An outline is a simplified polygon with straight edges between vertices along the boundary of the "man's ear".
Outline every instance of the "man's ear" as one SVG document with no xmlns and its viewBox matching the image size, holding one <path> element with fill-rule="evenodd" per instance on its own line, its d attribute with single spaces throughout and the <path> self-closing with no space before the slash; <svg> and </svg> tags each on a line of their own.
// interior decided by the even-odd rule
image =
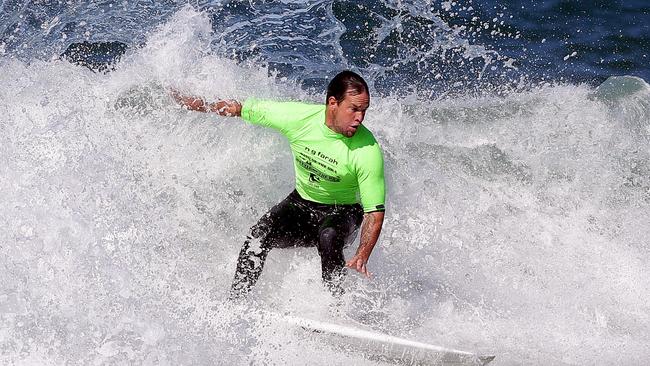
<svg viewBox="0 0 650 366">
<path fill-rule="evenodd" d="M 330 96 L 327 101 L 327 104 L 331 106 L 338 105 L 338 101 L 337 100 L 334 96 Z"/>
</svg>

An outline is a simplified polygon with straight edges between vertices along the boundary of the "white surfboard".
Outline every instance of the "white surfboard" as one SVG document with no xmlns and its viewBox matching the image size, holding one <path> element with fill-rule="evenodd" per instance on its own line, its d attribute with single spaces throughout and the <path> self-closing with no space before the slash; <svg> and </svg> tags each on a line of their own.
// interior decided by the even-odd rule
<svg viewBox="0 0 650 366">
<path fill-rule="evenodd" d="M 282 321 L 306 332 L 327 338 L 334 344 L 347 349 L 361 350 L 364 354 L 371 358 L 390 361 L 397 361 L 401 364 L 415 365 L 486 365 L 496 357 L 489 355 L 478 355 L 474 353 L 447 348 L 410 340 L 368 330 L 326 322 L 286 315 L 275 314 Z"/>
</svg>

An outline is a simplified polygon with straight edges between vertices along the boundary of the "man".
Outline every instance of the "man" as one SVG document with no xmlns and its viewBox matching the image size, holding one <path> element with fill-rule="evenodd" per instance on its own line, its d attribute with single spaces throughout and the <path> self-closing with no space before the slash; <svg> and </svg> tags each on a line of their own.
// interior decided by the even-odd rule
<svg viewBox="0 0 650 366">
<path fill-rule="evenodd" d="M 295 246 L 316 246 L 321 257 L 323 282 L 335 296 L 343 293 L 340 285 L 345 265 L 368 277 L 367 262 L 380 234 L 384 218 L 385 190 L 381 149 L 370 131 L 362 125 L 369 102 L 369 89 L 362 77 L 352 71 L 343 71 L 332 79 L 327 88 L 326 105 L 267 101 L 250 98 L 242 104 L 231 99 L 208 103 L 198 98 L 182 96 L 176 92 L 171 93 L 176 100 L 190 110 L 216 113 L 223 116 L 239 116 L 248 122 L 276 129 L 288 138 L 294 158 L 296 189 L 286 198 L 263 215 L 252 228 L 240 252 L 230 295 L 231 298 L 239 298 L 248 293 L 259 277 L 269 251 L 273 248 L 283 248 Z M 354 238 L 361 224 L 360 244 L 354 256 L 345 263 L 342 249 Z M 356 200 L 359 192 L 361 204 Z"/>
</svg>

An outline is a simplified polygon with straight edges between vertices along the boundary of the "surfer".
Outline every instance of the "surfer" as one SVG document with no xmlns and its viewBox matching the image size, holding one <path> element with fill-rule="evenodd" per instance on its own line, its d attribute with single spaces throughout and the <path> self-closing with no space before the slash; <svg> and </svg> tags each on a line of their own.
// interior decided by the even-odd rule
<svg viewBox="0 0 650 366">
<path fill-rule="evenodd" d="M 328 85 L 325 105 L 294 102 L 280 102 L 250 98 L 241 103 L 235 100 L 220 100 L 212 103 L 172 91 L 175 100 L 189 110 L 217 113 L 222 116 L 238 116 L 250 123 L 274 128 L 287 137 L 293 154 L 296 182 L 295 189 L 282 201 L 265 213 L 251 229 L 240 252 L 229 298 L 239 298 L 247 294 L 258 279 L 269 251 L 273 248 L 304 246 L 316 247 L 321 258 L 323 283 L 336 296 L 342 293 L 341 283 L 346 266 L 368 277 L 367 262 L 380 234 L 384 219 L 385 189 L 382 152 L 372 133 L 362 124 L 370 101 L 368 85 L 362 77 L 352 71 L 343 71 L 335 76 Z M 361 230 L 360 243 L 355 255 L 345 263 L 343 248 L 354 239 L 360 226 Z"/>
</svg>

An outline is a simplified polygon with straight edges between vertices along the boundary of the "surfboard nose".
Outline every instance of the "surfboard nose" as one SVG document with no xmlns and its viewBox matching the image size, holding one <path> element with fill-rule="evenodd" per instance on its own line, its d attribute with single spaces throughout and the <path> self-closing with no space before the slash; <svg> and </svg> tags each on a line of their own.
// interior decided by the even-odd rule
<svg viewBox="0 0 650 366">
<path fill-rule="evenodd" d="M 478 356 L 478 358 L 481 363 L 481 365 L 486 365 L 495 359 L 496 356 L 492 355 L 488 356 Z"/>
</svg>

